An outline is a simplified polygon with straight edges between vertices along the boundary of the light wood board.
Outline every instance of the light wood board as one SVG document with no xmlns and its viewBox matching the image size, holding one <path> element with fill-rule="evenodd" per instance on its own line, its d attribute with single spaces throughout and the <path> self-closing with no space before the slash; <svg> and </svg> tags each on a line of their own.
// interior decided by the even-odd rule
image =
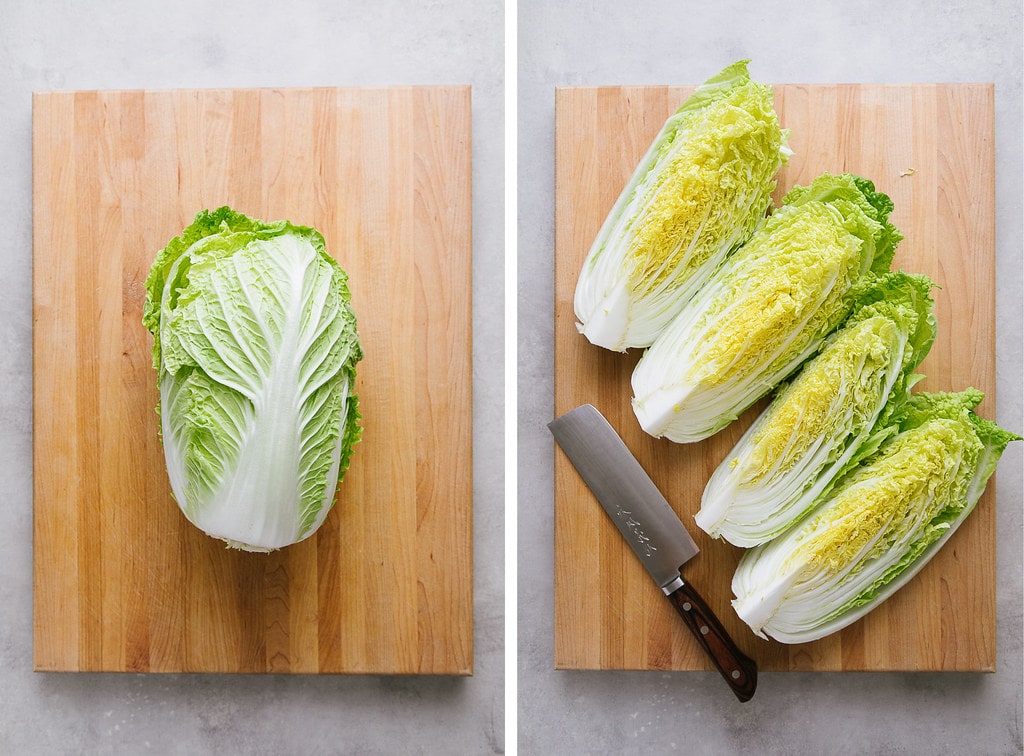
<svg viewBox="0 0 1024 756">
<path fill-rule="evenodd" d="M 39 93 L 33 97 L 34 264 L 34 663 L 36 670 L 89 671 L 471 674 L 472 670 L 472 519 L 470 297 L 471 239 L 470 91 L 468 87 L 411 87 L 67 92 Z M 268 555 L 235 552 L 187 523 L 171 496 L 158 432 L 156 375 L 151 365 L 151 337 L 141 324 L 145 278 L 156 253 L 201 210 L 226 205 L 254 217 L 313 226 L 324 234 L 328 251 L 348 270 L 364 353 L 357 380 L 364 430 L 335 506 L 320 530 L 307 540 Z"/>
<path fill-rule="evenodd" d="M 789 646 L 756 638 L 731 609 L 730 580 L 742 550 L 709 538 L 692 523 L 706 480 L 763 406 L 763 401 L 724 431 L 698 444 L 679 445 L 645 436 L 630 409 L 630 375 L 640 350 L 623 355 L 594 347 L 576 332 L 572 300 L 579 269 L 603 220 L 638 161 L 665 120 L 693 90 L 690 86 L 563 88 L 556 92 L 556 189 L 555 416 L 590 401 L 607 416 L 689 528 L 703 551 L 682 570 L 722 619 L 738 644 L 765 670 L 995 670 L 995 501 L 992 483 L 964 525 L 918 577 L 861 621 L 818 642 Z M 919 370 L 927 376 L 917 390 L 959 390 L 974 385 L 988 395 L 977 411 L 986 418 L 995 417 L 994 238 L 994 87 L 988 84 L 871 85 L 776 85 L 774 103 L 795 154 L 779 175 L 776 199 L 795 184 L 807 184 L 822 172 L 851 172 L 871 179 L 896 203 L 892 219 L 905 235 L 892 267 L 929 275 L 942 287 L 935 292 L 939 337 Z M 555 665 L 564 669 L 712 669 L 700 649 L 564 457 L 555 450 Z"/>
</svg>

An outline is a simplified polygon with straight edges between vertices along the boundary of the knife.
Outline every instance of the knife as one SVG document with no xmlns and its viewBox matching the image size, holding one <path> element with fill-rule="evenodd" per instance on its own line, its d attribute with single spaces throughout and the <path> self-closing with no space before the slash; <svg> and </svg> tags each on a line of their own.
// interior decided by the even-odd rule
<svg viewBox="0 0 1024 756">
<path fill-rule="evenodd" d="M 740 701 L 748 701 L 756 691 L 757 664 L 739 650 L 718 619 L 692 585 L 681 577 L 681 566 L 699 553 L 699 549 L 670 505 L 612 427 L 594 406 L 585 404 L 550 422 L 548 426 L 557 442 L 649 573 L 665 594 Z"/>
</svg>

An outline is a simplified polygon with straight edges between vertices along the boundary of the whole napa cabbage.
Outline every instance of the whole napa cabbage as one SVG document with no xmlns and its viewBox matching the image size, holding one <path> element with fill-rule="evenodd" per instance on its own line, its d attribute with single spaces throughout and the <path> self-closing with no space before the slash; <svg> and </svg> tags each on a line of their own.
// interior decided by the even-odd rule
<svg viewBox="0 0 1024 756">
<path fill-rule="evenodd" d="M 282 221 L 267 224 L 226 207 L 198 213 L 193 222 L 159 252 L 147 279 L 143 323 L 154 336 L 153 361 L 159 377 L 161 432 L 173 495 L 188 520 L 205 532 L 239 549 L 269 552 L 310 536 L 325 520 L 360 433 L 357 397 L 353 394 L 356 364 L 362 356 L 346 274 L 326 251 L 323 236 L 314 229 Z"/>
</svg>

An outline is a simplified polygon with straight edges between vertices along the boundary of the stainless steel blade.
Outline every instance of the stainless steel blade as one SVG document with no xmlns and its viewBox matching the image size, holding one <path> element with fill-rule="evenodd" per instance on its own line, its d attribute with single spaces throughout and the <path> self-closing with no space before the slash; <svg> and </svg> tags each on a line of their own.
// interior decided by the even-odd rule
<svg viewBox="0 0 1024 756">
<path fill-rule="evenodd" d="M 699 549 L 670 505 L 616 432 L 595 407 L 585 404 L 550 422 L 548 426 L 558 443 L 647 570 L 667 595 L 682 585 L 679 567 L 698 553 Z"/>
</svg>

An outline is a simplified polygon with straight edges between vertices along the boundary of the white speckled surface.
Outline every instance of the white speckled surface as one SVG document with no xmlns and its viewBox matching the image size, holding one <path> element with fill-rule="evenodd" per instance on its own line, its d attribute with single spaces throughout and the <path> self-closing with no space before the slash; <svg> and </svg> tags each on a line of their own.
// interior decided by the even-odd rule
<svg viewBox="0 0 1024 756">
<path fill-rule="evenodd" d="M 713 673 L 566 672 L 553 670 L 553 580 L 552 443 L 545 425 L 553 413 L 553 309 L 554 87 L 564 85 L 643 84 L 696 84 L 734 60 L 750 57 L 752 76 L 764 82 L 995 82 L 997 190 L 997 420 L 1008 429 L 1023 431 L 1021 392 L 1022 358 L 1022 213 L 1021 4 L 1015 0 L 960 5 L 936 1 L 823 3 L 815 1 L 682 3 L 662 0 L 647 3 L 642 17 L 631 3 L 519 0 L 518 269 L 519 587 L 519 747 L 520 753 L 855 754 L 1018 754 L 1022 752 L 1022 446 L 1019 442 L 1008 449 L 997 472 L 997 670 L 995 674 L 801 673 L 762 674 L 755 699 L 741 706 Z"/>
<path fill-rule="evenodd" d="M 151 3 L 120 0 L 93 3 L 43 0 L 4 3 L 0 15 L 0 203 L 5 231 L 0 253 L 0 474 L 5 482 L 0 530 L 0 753 L 139 753 L 497 753 L 503 750 L 503 531 L 504 452 L 502 436 L 484 432 L 501 425 L 504 393 L 502 276 L 503 260 L 503 8 L 501 0 L 408 2 L 199 2 Z M 473 88 L 473 286 L 474 312 L 475 676 L 468 678 L 46 674 L 32 672 L 31 201 L 31 91 L 132 88 L 390 85 L 394 84 L 470 84 Z"/>
</svg>

